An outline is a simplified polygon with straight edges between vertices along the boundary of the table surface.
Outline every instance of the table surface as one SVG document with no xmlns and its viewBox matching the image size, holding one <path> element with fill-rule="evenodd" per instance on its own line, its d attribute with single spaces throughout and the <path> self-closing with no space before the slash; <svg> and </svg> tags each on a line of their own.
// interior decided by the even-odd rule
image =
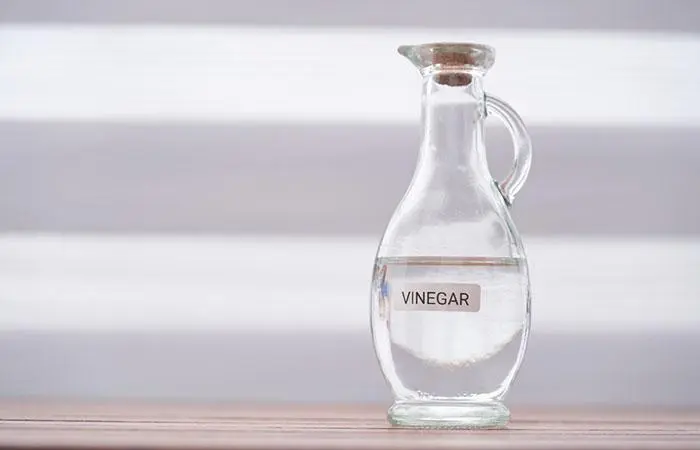
<svg viewBox="0 0 700 450">
<path fill-rule="evenodd" d="M 0 403 L 0 448 L 62 448 L 221 449 L 444 449 L 448 448 L 473 449 L 490 448 L 513 449 L 573 448 L 609 449 L 618 448 L 700 448 L 700 411 L 675 411 L 652 409 L 621 410 L 601 409 L 546 409 L 514 410 L 511 424 L 504 430 L 416 430 L 391 428 L 384 419 L 385 407 L 373 405 L 203 405 L 127 403 L 75 403 L 14 401 Z"/>
</svg>

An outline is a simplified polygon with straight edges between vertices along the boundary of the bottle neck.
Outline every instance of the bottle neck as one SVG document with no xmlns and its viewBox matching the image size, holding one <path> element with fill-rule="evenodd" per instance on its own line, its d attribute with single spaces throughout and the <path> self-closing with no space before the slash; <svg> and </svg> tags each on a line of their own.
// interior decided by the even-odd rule
<svg viewBox="0 0 700 450">
<path fill-rule="evenodd" d="M 483 154 L 483 123 L 485 107 L 482 80 L 479 75 L 462 72 L 447 73 L 443 71 L 437 71 L 425 75 L 423 79 L 421 164 L 441 173 L 455 170 L 463 172 L 460 176 L 473 177 L 480 176 L 486 168 L 486 162 Z"/>
</svg>

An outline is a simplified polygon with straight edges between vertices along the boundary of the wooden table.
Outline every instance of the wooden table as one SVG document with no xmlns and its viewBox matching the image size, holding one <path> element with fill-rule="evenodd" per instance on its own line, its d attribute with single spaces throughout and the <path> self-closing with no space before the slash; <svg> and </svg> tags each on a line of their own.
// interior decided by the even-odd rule
<svg viewBox="0 0 700 450">
<path fill-rule="evenodd" d="M 87 448 L 134 449 L 441 449 L 449 448 L 478 449 L 550 449 L 572 448 L 610 449 L 615 448 L 700 449 L 700 412 L 645 410 L 626 411 L 598 410 L 514 410 L 512 423 L 507 430 L 461 431 L 414 430 L 390 428 L 384 418 L 384 406 L 302 406 L 142 404 L 138 403 L 76 404 L 37 402 L 0 402 L 0 448 L 69 449 Z"/>
</svg>

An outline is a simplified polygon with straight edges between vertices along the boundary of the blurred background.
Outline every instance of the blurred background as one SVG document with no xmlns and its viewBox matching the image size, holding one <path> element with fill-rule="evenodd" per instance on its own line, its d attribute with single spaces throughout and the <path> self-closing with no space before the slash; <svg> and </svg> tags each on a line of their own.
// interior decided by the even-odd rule
<svg viewBox="0 0 700 450">
<path fill-rule="evenodd" d="M 522 114 L 532 135 L 535 156 L 530 177 L 512 209 L 530 258 L 533 288 L 533 334 L 522 371 L 508 400 L 511 405 L 571 404 L 700 406 L 700 210 L 695 199 L 700 192 L 700 2 L 678 0 L 383 1 L 63 0 L 1 0 L 0 13 L 0 398 L 30 398 L 388 402 L 391 398 L 374 358 L 368 326 L 369 284 L 376 245 L 411 176 L 418 152 L 420 76 L 396 51 L 397 45 L 445 40 L 485 42 L 497 48 L 496 64 L 486 78 L 486 90 L 507 100 Z M 498 179 L 508 170 L 512 150 L 505 129 L 488 121 L 488 162 Z"/>
</svg>

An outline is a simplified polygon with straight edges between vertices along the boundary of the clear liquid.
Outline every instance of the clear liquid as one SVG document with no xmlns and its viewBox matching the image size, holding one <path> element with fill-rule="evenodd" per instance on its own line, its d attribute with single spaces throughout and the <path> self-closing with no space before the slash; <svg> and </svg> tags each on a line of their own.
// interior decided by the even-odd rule
<svg viewBox="0 0 700 450">
<path fill-rule="evenodd" d="M 507 380 L 518 359 L 528 311 L 528 298 L 527 269 L 522 258 L 474 258 L 408 257 L 404 258 L 378 258 L 375 269 L 372 293 L 372 321 L 376 348 L 385 373 L 396 390 L 445 397 L 482 395 L 498 391 Z M 481 286 L 481 306 L 479 312 L 443 311 L 405 311 L 393 309 L 386 294 L 394 286 L 399 286 L 405 283 L 472 283 Z"/>
</svg>

